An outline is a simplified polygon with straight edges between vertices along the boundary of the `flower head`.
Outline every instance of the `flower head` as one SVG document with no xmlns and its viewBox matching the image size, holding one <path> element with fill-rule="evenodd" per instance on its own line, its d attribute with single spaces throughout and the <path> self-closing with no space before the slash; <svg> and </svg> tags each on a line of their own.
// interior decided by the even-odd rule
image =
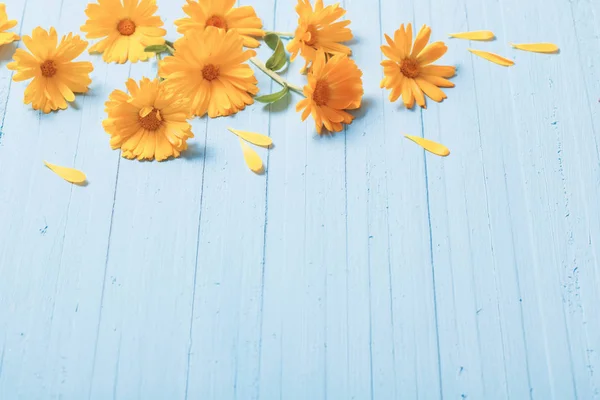
<svg viewBox="0 0 600 400">
<path fill-rule="evenodd" d="M 129 79 L 126 83 L 129 95 L 120 90 L 113 91 L 105 105 L 108 118 L 102 122 L 106 131 L 111 137 L 110 144 L 113 149 L 121 148 L 122 156 L 129 159 L 148 160 L 154 160 L 162 161 L 172 156 L 179 157 L 181 151 L 187 149 L 187 139 L 194 137 L 190 124 L 186 121 L 189 117 L 189 105 L 186 99 L 166 88 L 165 82 L 143 78 L 138 84 L 133 79 Z"/>
<path fill-rule="evenodd" d="M 352 22 L 348 20 L 335 22 L 347 12 L 337 4 L 324 7 L 323 0 L 316 0 L 314 11 L 309 0 L 299 0 L 296 9 L 299 16 L 298 25 L 293 38 L 287 46 L 287 50 L 291 53 L 291 60 L 293 61 L 299 53 L 306 61 L 307 65 L 315 60 L 318 50 L 322 50 L 328 54 L 335 55 L 339 54 L 348 55 L 352 54 L 350 48 L 339 43 L 353 39 L 352 31 L 346 27 Z"/>
<path fill-rule="evenodd" d="M 166 79 L 167 86 L 175 92 L 180 93 L 192 100 L 191 107 L 192 111 L 195 115 L 202 116 L 207 113 L 212 118 L 231 115 L 236 113 L 254 102 L 252 95 L 258 93 L 257 80 L 251 67 L 245 62 L 256 54 L 253 50 L 243 50 L 243 38 L 234 31 L 227 31 L 209 26 L 205 31 L 193 30 L 174 43 L 175 49 L 174 56 L 167 57 L 160 63 L 159 72 L 160 76 Z"/>
<path fill-rule="evenodd" d="M 175 21 L 179 33 L 185 34 L 192 30 L 204 31 L 208 27 L 212 26 L 227 31 L 235 31 L 242 36 L 244 47 L 258 48 L 260 44 L 255 37 L 262 37 L 266 34 L 262 28 L 262 21 L 258 17 L 253 7 L 247 6 L 234 8 L 237 0 L 203 0 L 199 1 L 187 0 L 187 4 L 183 6 L 183 11 L 190 17 L 180 19 Z"/>
<path fill-rule="evenodd" d="M 6 7 L 4 3 L 0 3 L 0 45 L 9 44 L 16 40 L 19 40 L 19 36 L 15 33 L 11 32 L 5 32 L 5 31 L 14 27 L 18 24 L 16 20 L 9 20 L 6 11 Z"/>
<path fill-rule="evenodd" d="M 50 27 L 50 33 L 39 26 L 33 30 L 32 36 L 24 36 L 23 41 L 29 52 L 23 49 L 17 49 L 13 57 L 15 61 L 8 64 L 7 68 L 18 72 L 12 76 L 14 81 L 22 81 L 34 78 L 25 90 L 24 104 L 32 104 L 33 108 L 48 113 L 53 110 L 67 109 L 67 101 L 72 103 L 75 99 L 74 93 L 86 93 L 91 82 L 89 75 L 93 70 L 92 64 L 86 61 L 80 62 L 71 61 L 82 53 L 87 46 L 87 42 L 83 40 L 77 35 L 70 34 L 62 37 L 61 41 L 57 44 L 57 33 L 55 29 Z"/>
<path fill-rule="evenodd" d="M 321 134 L 323 126 L 329 131 L 338 132 L 342 130 L 342 123 L 349 124 L 353 121 L 354 117 L 344 110 L 356 109 L 360 107 L 363 94 L 362 73 L 353 60 L 344 55 L 337 55 L 327 60 L 324 52 L 320 50 L 317 54 L 313 66 L 308 74 L 308 84 L 304 89 L 305 98 L 296 105 L 296 111 L 304 110 L 301 117 L 304 122 L 310 113 L 315 121 L 317 132 Z"/>
<path fill-rule="evenodd" d="M 412 39 L 412 27 L 409 22 L 405 31 L 404 24 L 395 32 L 393 41 L 386 33 L 385 37 L 389 46 L 381 46 L 382 53 L 390 60 L 384 60 L 381 64 L 384 68 L 385 77 L 381 82 L 381 86 L 391 90 L 389 100 L 393 102 L 402 96 L 406 108 L 412 108 L 416 100 L 421 107 L 426 108 L 424 94 L 435 101 L 440 102 L 447 97 L 440 87 L 454 87 L 453 83 L 446 79 L 455 75 L 455 66 L 440 66 L 430 65 L 446 53 L 448 47 L 442 42 L 428 43 L 432 29 L 425 25 L 420 30 L 413 44 Z"/>
<path fill-rule="evenodd" d="M 98 3 L 89 3 L 85 11 L 88 19 L 81 29 L 89 39 L 104 38 L 89 49 L 89 53 L 103 53 L 103 61 L 110 62 L 124 63 L 128 60 L 132 62 L 144 61 L 156 54 L 143 51 L 147 46 L 163 44 L 166 31 L 162 29 L 163 23 L 160 17 L 153 14 L 158 10 L 155 0 L 122 0 L 98 0 Z"/>
</svg>

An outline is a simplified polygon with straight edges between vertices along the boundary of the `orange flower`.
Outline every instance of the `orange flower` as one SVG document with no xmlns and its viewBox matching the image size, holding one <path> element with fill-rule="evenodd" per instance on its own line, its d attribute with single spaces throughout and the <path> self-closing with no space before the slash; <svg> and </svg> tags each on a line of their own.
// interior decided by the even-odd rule
<svg viewBox="0 0 600 400">
<path fill-rule="evenodd" d="M 363 94 L 362 75 L 355 62 L 344 55 L 335 55 L 327 61 L 324 51 L 319 49 L 312 67 L 308 74 L 308 84 L 304 88 L 305 99 L 301 100 L 296 107 L 297 111 L 304 110 L 301 117 L 303 122 L 310 115 L 314 118 L 317 132 L 321 135 L 323 126 L 330 132 L 340 132 L 343 128 L 343 124 L 350 124 L 355 117 L 345 111 L 360 108 Z"/>
<path fill-rule="evenodd" d="M 13 57 L 14 61 L 7 65 L 7 69 L 17 71 L 13 76 L 14 81 L 23 81 L 32 79 L 25 91 L 24 104 L 31 104 L 34 109 L 48 113 L 54 110 L 67 108 L 67 102 L 75 102 L 75 93 L 86 93 L 91 82 L 89 75 L 93 70 L 92 64 L 87 61 L 73 61 L 86 49 L 88 42 L 71 33 L 62 37 L 59 43 L 56 30 L 52 26 L 48 32 L 40 27 L 33 29 L 32 36 L 23 36 L 23 42 L 29 51 L 22 49 L 17 49 Z"/>
<path fill-rule="evenodd" d="M 238 7 L 234 8 L 237 0 L 203 0 L 200 2 L 191 0 L 187 0 L 187 4 L 183 6 L 183 11 L 191 18 L 184 18 L 174 21 L 178 28 L 178 32 L 184 34 L 191 30 L 205 31 L 206 27 L 212 26 L 226 31 L 235 30 L 243 39 L 244 47 L 257 48 L 260 44 L 255 37 L 262 37 L 266 34 L 262 29 L 262 21 L 258 17 L 253 7 L 249 6 Z"/>
<path fill-rule="evenodd" d="M 318 50 L 323 50 L 326 54 L 336 55 L 340 54 L 345 55 L 350 55 L 351 51 L 349 47 L 341 44 L 341 42 L 352 40 L 353 36 L 351 31 L 347 26 L 352 22 L 349 20 L 334 22 L 344 16 L 346 11 L 337 4 L 324 7 L 323 0 L 316 0 L 314 11 L 309 0 L 299 0 L 296 9 L 299 16 L 298 25 L 293 38 L 287 46 L 287 50 L 291 53 L 291 60 L 293 61 L 299 53 L 306 61 L 307 65 L 315 60 Z"/>
<path fill-rule="evenodd" d="M 6 11 L 6 7 L 4 3 L 0 3 L 0 45 L 9 44 L 16 40 L 19 40 L 19 36 L 15 33 L 11 32 L 6 32 L 7 30 L 12 28 L 17 25 L 17 20 L 9 20 Z"/>
<path fill-rule="evenodd" d="M 164 44 L 164 36 L 167 32 L 162 28 L 163 22 L 159 16 L 154 15 L 158 8 L 155 0 L 98 0 L 98 3 L 89 3 L 85 11 L 88 18 L 85 24 L 81 27 L 81 31 L 86 33 L 86 37 L 92 39 L 103 38 L 89 49 L 89 53 L 102 53 L 104 62 L 111 62 L 124 63 L 129 60 L 133 63 L 139 61 L 145 61 L 156 55 L 153 53 L 144 51 L 147 46 Z"/>
<path fill-rule="evenodd" d="M 412 27 L 409 22 L 405 31 L 404 24 L 395 32 L 393 41 L 386 33 L 385 37 L 389 46 L 381 46 L 381 50 L 390 60 L 384 60 L 381 64 L 384 68 L 385 77 L 381 82 L 381 87 L 391 90 L 389 100 L 393 102 L 402 96 L 406 108 L 412 108 L 416 100 L 421 107 L 426 108 L 424 93 L 435 102 L 440 102 L 447 97 L 440 87 L 454 87 L 453 83 L 446 79 L 455 75 L 455 66 L 440 66 L 430 65 L 446 53 L 448 47 L 442 42 L 427 44 L 430 38 L 431 30 L 428 26 L 424 25 L 419 32 L 413 44 L 412 39 Z"/>
</svg>

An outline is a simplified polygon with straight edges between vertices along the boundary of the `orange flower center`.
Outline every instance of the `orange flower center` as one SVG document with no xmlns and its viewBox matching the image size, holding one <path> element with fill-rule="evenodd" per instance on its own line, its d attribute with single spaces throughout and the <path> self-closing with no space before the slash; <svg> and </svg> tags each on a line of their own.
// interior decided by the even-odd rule
<svg viewBox="0 0 600 400">
<path fill-rule="evenodd" d="M 215 15 L 211 16 L 206 22 L 206 26 L 213 26 L 218 28 L 227 30 L 228 26 L 226 21 L 223 17 Z"/>
<path fill-rule="evenodd" d="M 219 76 L 219 71 L 220 71 L 219 67 L 212 64 L 207 64 L 202 70 L 202 75 L 205 80 L 210 81 L 214 80 L 215 79 Z"/>
<path fill-rule="evenodd" d="M 152 131 L 156 131 L 161 126 L 162 122 L 160 118 L 160 111 L 154 108 L 149 114 L 144 117 L 139 117 L 139 123 L 141 127 L 147 130 Z"/>
<path fill-rule="evenodd" d="M 329 102 L 331 95 L 331 90 L 328 84 L 325 80 L 318 80 L 315 87 L 312 98 L 315 103 L 319 106 L 325 105 Z"/>
<path fill-rule="evenodd" d="M 318 33 L 317 28 L 313 25 L 308 25 L 307 29 L 307 33 L 309 36 L 305 42 L 306 45 L 311 46 L 315 45 L 317 43 L 318 37 Z"/>
<path fill-rule="evenodd" d="M 45 60 L 40 66 L 41 72 L 44 77 L 50 77 L 54 76 L 57 72 L 57 68 L 55 62 L 51 60 Z"/>
<path fill-rule="evenodd" d="M 420 72 L 420 68 L 419 63 L 414 59 L 410 59 L 408 58 L 401 61 L 400 65 L 400 69 L 402 74 L 407 77 L 413 79 L 419 76 Z"/>
<path fill-rule="evenodd" d="M 134 32 L 135 34 L 136 27 L 135 23 L 130 19 L 126 18 L 118 22 L 117 29 L 120 34 L 126 36 L 131 36 Z"/>
</svg>

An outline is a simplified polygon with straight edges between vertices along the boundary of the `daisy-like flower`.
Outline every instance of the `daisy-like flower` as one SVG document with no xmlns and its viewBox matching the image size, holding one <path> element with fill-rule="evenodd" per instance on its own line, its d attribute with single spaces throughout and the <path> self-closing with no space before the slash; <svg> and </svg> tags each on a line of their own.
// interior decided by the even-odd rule
<svg viewBox="0 0 600 400">
<path fill-rule="evenodd" d="M 72 102 L 76 99 L 74 93 L 86 93 L 91 82 L 89 75 L 93 70 L 92 64 L 86 61 L 78 62 L 72 61 L 84 51 L 88 43 L 77 35 L 67 34 L 58 42 L 56 29 L 50 27 L 50 33 L 40 27 L 33 29 L 32 36 L 24 36 L 23 41 L 29 52 L 23 49 L 17 49 L 14 55 L 14 61 L 7 65 L 8 69 L 17 71 L 13 76 L 13 81 L 22 81 L 34 78 L 25 90 L 24 104 L 32 104 L 33 108 L 48 113 L 53 110 L 67 109 L 67 102 Z"/>
<path fill-rule="evenodd" d="M 126 83 L 129 94 L 119 90 L 113 91 L 105 105 L 108 118 L 102 122 L 107 133 L 111 135 L 110 145 L 114 149 L 121 148 L 122 156 L 129 159 L 148 160 L 154 160 L 163 161 L 170 157 L 179 157 L 181 151 L 187 149 L 187 139 L 194 137 L 190 125 L 187 121 L 190 116 L 188 100 L 166 88 L 165 82 L 143 78 L 138 84 L 133 79 L 129 79 Z"/>
<path fill-rule="evenodd" d="M 362 73 L 353 60 L 344 55 L 335 55 L 327 61 L 324 51 L 320 50 L 317 54 L 313 66 L 308 74 L 308 84 L 304 88 L 305 99 L 301 100 L 296 107 L 297 112 L 303 110 L 301 118 L 303 122 L 311 114 L 315 122 L 317 132 L 321 135 L 323 126 L 330 132 L 338 132 L 342 130 L 344 124 L 349 124 L 353 121 L 354 117 L 344 110 L 356 109 L 360 107 L 363 94 Z"/>
<path fill-rule="evenodd" d="M 179 33 L 185 34 L 192 30 L 204 31 L 207 27 L 212 26 L 227 31 L 234 30 L 243 37 L 244 47 L 257 48 L 260 44 L 256 37 L 262 37 L 266 35 L 262 27 L 262 22 L 256 14 L 254 8 L 250 6 L 246 6 L 234 8 L 237 0 L 201 0 L 199 1 L 187 0 L 187 4 L 183 6 L 183 11 L 190 17 L 180 19 L 175 21 Z"/>
<path fill-rule="evenodd" d="M 454 84 L 447 79 L 455 75 L 455 67 L 430 65 L 444 55 L 448 49 L 442 41 L 428 44 L 431 32 L 430 28 L 425 25 L 421 28 L 413 44 L 412 39 L 412 27 L 410 22 L 405 29 L 404 24 L 395 32 L 393 41 L 386 33 L 385 37 L 389 46 L 381 46 L 382 53 L 390 60 L 384 60 L 381 64 L 384 69 L 385 76 L 381 82 L 381 87 L 391 90 L 389 100 L 394 103 L 401 95 L 407 108 L 412 108 L 416 99 L 417 104 L 426 109 L 424 93 L 435 102 L 440 102 L 447 97 L 440 87 L 454 87 Z"/>
<path fill-rule="evenodd" d="M 287 49 L 291 54 L 292 61 L 300 54 L 305 60 L 307 65 L 315 60 L 318 50 L 322 50 L 326 53 L 332 55 L 342 54 L 347 55 L 351 54 L 350 48 L 340 43 L 351 40 L 353 36 L 351 31 L 347 26 L 352 22 L 348 20 L 335 22 L 347 12 L 337 4 L 324 7 L 323 0 L 316 0 L 314 11 L 309 0 L 299 0 L 296 9 L 299 16 L 298 25 L 293 38 L 287 45 Z"/>
<path fill-rule="evenodd" d="M 207 114 L 212 118 L 231 115 L 236 113 L 254 102 L 252 95 L 258 93 L 257 80 L 251 67 L 245 62 L 256 55 L 255 50 L 243 50 L 243 38 L 236 32 L 209 27 L 203 31 L 194 30 L 175 42 L 175 51 L 174 56 L 167 57 L 160 63 L 159 75 L 166 79 L 167 86 L 175 92 L 180 93 L 191 100 L 191 110 L 195 115 L 200 116 Z"/>
<path fill-rule="evenodd" d="M 5 31 L 12 28 L 17 25 L 17 20 L 9 20 L 6 11 L 6 7 L 4 3 L 0 3 L 0 45 L 9 44 L 16 40 L 19 40 L 19 36 L 15 33 L 11 32 L 7 32 Z"/>
<path fill-rule="evenodd" d="M 81 27 L 81 31 L 86 33 L 86 37 L 90 39 L 104 38 L 89 49 L 89 53 L 103 53 L 103 61 L 108 62 L 124 63 L 128 60 L 132 62 L 143 61 L 155 56 L 155 53 L 148 53 L 144 51 L 146 47 L 153 45 L 161 45 L 165 43 L 164 36 L 166 32 L 162 27 L 163 23 L 160 17 L 153 14 L 158 10 L 155 0 L 122 0 L 98 0 L 98 4 L 92 3 L 88 5 L 85 11 L 88 18 L 85 24 Z"/>
</svg>

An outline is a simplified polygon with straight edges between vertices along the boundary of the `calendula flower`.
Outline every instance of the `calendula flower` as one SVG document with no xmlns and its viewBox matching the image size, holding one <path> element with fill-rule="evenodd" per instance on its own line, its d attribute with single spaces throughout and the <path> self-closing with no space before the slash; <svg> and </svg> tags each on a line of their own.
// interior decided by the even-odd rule
<svg viewBox="0 0 600 400">
<path fill-rule="evenodd" d="M 11 32 L 7 32 L 5 31 L 12 28 L 17 25 L 17 20 L 9 20 L 6 11 L 6 7 L 4 3 L 0 3 L 0 45 L 9 44 L 16 40 L 19 40 L 19 36 L 15 33 Z"/>
<path fill-rule="evenodd" d="M 163 45 L 166 32 L 162 27 L 163 23 L 160 17 L 153 14 L 158 10 L 155 0 L 122 0 L 98 0 L 98 3 L 90 3 L 85 10 L 88 19 L 81 29 L 89 39 L 104 38 L 89 49 L 89 53 L 102 53 L 104 62 L 111 62 L 124 63 L 128 60 L 132 62 L 143 61 L 155 56 L 155 53 L 148 53 L 144 51 L 146 47 L 153 45 Z"/>
<path fill-rule="evenodd" d="M 243 50 L 243 39 L 234 31 L 227 31 L 208 26 L 204 31 L 193 30 L 174 43 L 175 49 L 174 56 L 167 57 L 160 63 L 159 75 L 166 79 L 167 86 L 172 90 L 192 100 L 191 109 L 195 115 L 200 116 L 207 114 L 212 118 L 231 115 L 236 113 L 254 102 L 252 95 L 258 93 L 257 80 L 251 67 L 245 62 L 256 55 L 255 50 Z"/>
<path fill-rule="evenodd" d="M 130 94 L 114 89 L 105 105 L 108 118 L 102 122 L 107 133 L 111 135 L 110 145 L 114 149 L 121 148 L 122 156 L 129 159 L 148 160 L 154 160 L 163 161 L 170 157 L 179 157 L 181 151 L 187 149 L 187 139 L 194 137 L 190 125 L 187 121 L 189 117 L 189 104 L 187 99 L 168 89 L 165 84 L 157 79 L 151 80 L 144 77 L 138 84 L 131 78 L 125 83 Z"/>
<path fill-rule="evenodd" d="M 321 134 L 323 126 L 329 131 L 338 132 L 342 130 L 344 124 L 349 124 L 353 121 L 354 117 L 344 110 L 356 109 L 360 107 L 363 94 L 362 73 L 353 60 L 344 55 L 337 55 L 327 60 L 324 51 L 320 50 L 317 54 L 312 67 L 308 74 L 308 84 L 304 88 L 305 99 L 301 100 L 296 107 L 297 111 L 303 110 L 301 118 L 303 122 L 310 113 L 315 121 L 317 132 Z"/>
<path fill-rule="evenodd" d="M 287 49 L 291 54 L 292 61 L 300 54 L 306 61 L 307 65 L 315 60 L 318 50 L 323 50 L 326 54 L 337 55 L 339 54 L 348 55 L 352 54 L 350 48 L 339 43 L 353 39 L 352 31 L 346 27 L 352 22 L 348 20 L 335 22 L 347 12 L 337 4 L 324 7 L 323 0 L 316 0 L 314 11 L 309 0 L 299 0 L 296 9 L 299 16 L 298 25 L 293 38 L 287 45 Z"/>
<path fill-rule="evenodd" d="M 412 39 L 412 27 L 409 22 L 405 31 L 404 24 L 395 32 L 393 41 L 386 33 L 385 37 L 389 46 L 381 46 L 382 53 L 390 59 L 382 62 L 385 76 L 381 82 L 381 86 L 391 90 L 389 100 L 393 102 L 402 96 L 406 108 L 412 108 L 416 100 L 421 107 L 426 108 L 424 94 L 435 101 L 440 102 L 447 97 L 440 87 L 454 87 L 453 83 L 446 79 L 455 75 L 455 67 L 430 65 L 446 53 L 448 47 L 442 42 L 428 43 L 432 29 L 425 25 L 421 28 L 413 44 Z"/>
<path fill-rule="evenodd" d="M 11 70 L 18 71 L 13 76 L 13 81 L 22 81 L 34 78 L 25 90 L 24 104 L 31 104 L 34 109 L 48 113 L 52 110 L 67 109 L 67 102 L 72 102 L 76 99 L 74 93 L 86 93 L 91 82 L 89 75 L 93 70 L 92 64 L 86 61 L 78 62 L 72 61 L 84 51 L 88 43 L 77 35 L 68 34 L 58 43 L 56 30 L 51 27 L 49 33 L 40 26 L 33 30 L 32 36 L 24 36 L 23 41 L 29 52 L 23 49 L 17 49 L 13 57 L 15 61 L 6 66 Z"/>
<path fill-rule="evenodd" d="M 203 0 L 199 1 L 187 0 L 187 4 L 183 6 L 183 11 L 190 17 L 180 19 L 175 21 L 179 33 L 185 34 L 192 30 L 197 30 L 202 31 L 211 26 L 228 31 L 235 31 L 242 36 L 245 47 L 257 48 L 260 44 L 256 37 L 262 37 L 266 34 L 262 28 L 262 21 L 258 17 L 253 7 L 247 6 L 234 8 L 237 0 Z"/>
</svg>

